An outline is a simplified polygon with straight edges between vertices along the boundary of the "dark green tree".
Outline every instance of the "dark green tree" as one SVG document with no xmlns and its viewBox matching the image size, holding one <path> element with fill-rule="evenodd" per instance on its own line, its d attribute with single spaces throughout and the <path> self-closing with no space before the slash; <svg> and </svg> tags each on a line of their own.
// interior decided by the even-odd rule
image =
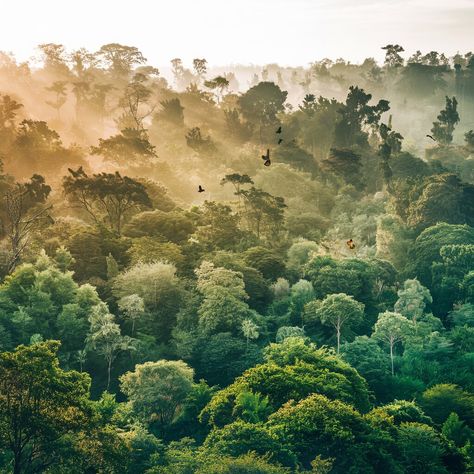
<svg viewBox="0 0 474 474">
<path fill-rule="evenodd" d="M 373 96 L 357 86 L 351 86 L 348 93 L 345 104 L 342 105 L 339 110 L 339 118 L 336 124 L 335 131 L 335 147 L 340 148 L 351 147 L 355 145 L 363 146 L 367 146 L 368 133 L 363 129 L 369 127 L 376 127 L 380 120 L 382 114 L 390 109 L 388 101 L 382 99 L 374 106 L 368 105 Z"/>
<path fill-rule="evenodd" d="M 271 141 L 274 137 L 274 132 L 279 125 L 278 114 L 284 111 L 286 98 L 288 93 L 282 90 L 272 82 L 261 82 L 251 88 L 238 99 L 238 104 L 244 118 L 258 130 L 260 143 L 266 143 Z"/>
<path fill-rule="evenodd" d="M 441 110 L 437 117 L 437 121 L 433 123 L 433 127 L 431 130 L 433 136 L 438 143 L 442 145 L 449 145 L 453 139 L 453 134 L 455 126 L 460 120 L 459 114 L 457 108 L 458 103 L 455 97 L 450 98 L 446 95 L 446 102 L 445 109 Z"/>
<path fill-rule="evenodd" d="M 403 66 L 404 61 L 402 57 L 399 53 L 404 52 L 404 48 L 397 44 L 393 45 L 389 44 L 381 48 L 386 51 L 385 58 L 384 62 L 386 66 L 391 68 L 395 67 L 399 67 Z"/>
<path fill-rule="evenodd" d="M 90 380 L 88 375 L 72 371 L 67 372 L 60 368 L 57 353 L 60 343 L 54 340 L 29 346 L 18 346 L 14 352 L 0 352 L 0 442 L 2 449 L 12 455 L 12 473 L 17 474 L 25 472 L 43 472 L 56 462 L 64 441 L 70 436 L 86 428 L 91 421 L 92 413 L 88 400 Z"/>
</svg>

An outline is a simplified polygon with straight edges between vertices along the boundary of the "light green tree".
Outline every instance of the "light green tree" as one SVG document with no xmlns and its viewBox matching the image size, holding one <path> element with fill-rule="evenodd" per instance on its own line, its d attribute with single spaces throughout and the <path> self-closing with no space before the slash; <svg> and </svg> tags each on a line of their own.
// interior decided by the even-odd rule
<svg viewBox="0 0 474 474">
<path fill-rule="evenodd" d="M 398 291 L 398 299 L 395 304 L 394 307 L 395 312 L 399 313 L 412 320 L 415 326 L 417 322 L 423 315 L 427 304 L 431 304 L 433 300 L 430 293 L 429 289 L 425 287 L 416 279 L 411 279 L 404 281 L 403 287 L 404 288 Z"/>
<path fill-rule="evenodd" d="M 244 336 L 246 339 L 246 344 L 248 350 L 249 339 L 250 340 L 257 339 L 259 336 L 258 326 L 250 319 L 245 319 L 242 323 L 242 332 Z"/>
<path fill-rule="evenodd" d="M 341 335 L 343 331 L 347 331 L 355 326 L 363 320 L 364 314 L 364 304 L 357 301 L 351 296 L 343 293 L 329 295 L 316 306 L 315 316 L 325 325 L 331 326 L 336 330 L 337 350 L 338 354 L 340 350 Z"/>
<path fill-rule="evenodd" d="M 91 314 L 89 315 L 90 329 L 89 333 L 86 339 L 86 347 L 95 351 L 105 359 L 107 366 L 107 382 L 106 389 L 108 390 L 110 385 L 112 365 L 118 355 L 122 351 L 126 351 L 135 350 L 135 340 L 127 336 L 122 336 L 120 326 L 115 322 L 115 318 L 109 311 L 106 303 L 101 303 L 92 308 Z"/>
<path fill-rule="evenodd" d="M 402 315 L 398 313 L 386 311 L 386 312 L 380 314 L 374 328 L 373 337 L 389 345 L 391 364 L 391 372 L 394 376 L 394 348 L 397 343 L 403 341 L 413 327 L 413 323 Z"/>
<path fill-rule="evenodd" d="M 124 318 L 128 320 L 132 323 L 132 336 L 135 331 L 135 326 L 136 322 L 140 320 L 145 314 L 145 309 L 144 302 L 143 298 L 136 294 L 126 296 L 122 297 L 118 302 L 119 308 Z"/>
</svg>

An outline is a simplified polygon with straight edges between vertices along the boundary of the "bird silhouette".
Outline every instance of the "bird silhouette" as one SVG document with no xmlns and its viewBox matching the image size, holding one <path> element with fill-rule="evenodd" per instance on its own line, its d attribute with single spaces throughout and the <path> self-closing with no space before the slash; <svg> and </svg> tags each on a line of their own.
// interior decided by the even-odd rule
<svg viewBox="0 0 474 474">
<path fill-rule="evenodd" d="M 277 134 L 280 134 L 282 131 L 281 125 L 276 131 Z"/>
<path fill-rule="evenodd" d="M 354 244 L 353 239 L 348 239 L 350 240 L 346 241 L 346 245 L 350 248 L 349 249 L 353 250 L 355 247 L 355 242 Z"/>
<path fill-rule="evenodd" d="M 82 166 L 80 166 L 76 171 L 70 168 L 68 168 L 68 170 L 74 178 L 83 177 L 85 174 Z"/>
<path fill-rule="evenodd" d="M 283 141 L 283 140 L 281 137 L 278 141 L 279 146 Z"/>
<path fill-rule="evenodd" d="M 433 141 L 437 141 L 433 138 L 433 136 L 428 134 L 425 136 L 433 140 Z"/>
<path fill-rule="evenodd" d="M 264 165 L 266 166 L 270 166 L 271 162 L 270 157 L 270 149 L 267 149 L 266 155 L 261 155 L 262 160 L 264 160 Z"/>
<path fill-rule="evenodd" d="M 200 184 L 198 187 L 198 192 L 201 193 L 205 191 L 205 188 L 204 190 Z"/>
</svg>

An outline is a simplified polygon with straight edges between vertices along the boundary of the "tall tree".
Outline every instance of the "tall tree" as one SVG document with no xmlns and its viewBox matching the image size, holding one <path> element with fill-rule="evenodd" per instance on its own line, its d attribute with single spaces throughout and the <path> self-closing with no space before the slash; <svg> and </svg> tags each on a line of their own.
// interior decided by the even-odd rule
<svg viewBox="0 0 474 474">
<path fill-rule="evenodd" d="M 0 131 L 4 132 L 3 131 L 7 129 L 13 130 L 15 127 L 15 120 L 17 116 L 17 112 L 24 106 L 18 102 L 8 95 L 0 94 Z"/>
<path fill-rule="evenodd" d="M 460 120 L 459 114 L 457 108 L 458 103 L 455 97 L 449 98 L 451 97 L 446 96 L 446 104 L 444 109 L 440 111 L 436 122 L 433 122 L 433 127 L 431 130 L 433 136 L 438 143 L 444 145 L 449 145 L 453 139 L 453 134 L 455 126 Z"/>
<path fill-rule="evenodd" d="M 127 336 L 122 336 L 120 326 L 116 323 L 113 315 L 108 310 L 106 303 L 101 303 L 93 307 L 89 316 L 90 328 L 86 341 L 88 347 L 104 357 L 107 365 L 107 381 L 106 390 L 108 390 L 110 385 L 112 365 L 120 352 L 134 350 L 136 349 L 135 340 Z"/>
<path fill-rule="evenodd" d="M 29 243 L 32 233 L 42 222 L 47 221 L 51 223 L 52 219 L 49 213 L 51 206 L 44 206 L 52 188 L 46 184 L 43 176 L 34 174 L 29 182 L 25 183 L 17 183 L 14 188 L 6 192 L 4 196 L 5 202 L 5 208 L 7 219 L 7 233 L 10 244 L 10 255 L 8 265 L 8 271 L 12 272 L 21 259 L 21 255 Z"/>
<path fill-rule="evenodd" d="M 380 314 L 374 328 L 373 337 L 376 339 L 388 344 L 390 353 L 391 365 L 391 372 L 394 376 L 394 348 L 397 343 L 403 341 L 408 334 L 412 326 L 411 322 L 406 318 L 400 314 L 387 311 Z"/>
<path fill-rule="evenodd" d="M 272 82 L 260 82 L 259 84 L 251 88 L 238 98 L 238 104 L 245 119 L 256 127 L 258 127 L 260 143 L 271 142 L 274 138 L 274 132 L 279 124 L 278 114 L 284 111 L 285 107 L 285 103 L 288 93 L 282 90 Z"/>
<path fill-rule="evenodd" d="M 123 78 L 129 75 L 134 65 L 146 63 L 146 59 L 136 47 L 127 46 L 116 43 L 111 43 L 102 46 L 96 54 L 105 64 L 116 78 Z"/>
<path fill-rule="evenodd" d="M 132 336 L 134 335 L 136 322 L 140 320 L 145 314 L 145 309 L 144 302 L 143 298 L 136 294 L 131 294 L 123 297 L 118 301 L 118 305 L 121 312 L 124 318 L 129 320 L 132 324 L 131 333 L 132 331 Z"/>
<path fill-rule="evenodd" d="M 242 325 L 241 329 L 244 336 L 246 340 L 247 350 L 248 350 L 249 341 L 255 339 L 259 338 L 258 326 L 250 319 L 246 319 L 242 321 Z"/>
<path fill-rule="evenodd" d="M 55 81 L 52 85 L 46 88 L 47 91 L 52 92 L 55 96 L 53 101 L 46 101 L 47 104 L 55 109 L 57 114 L 57 119 L 59 122 L 60 118 L 60 110 L 66 102 L 67 98 L 67 81 Z"/>
<path fill-rule="evenodd" d="M 235 190 L 235 194 L 239 196 L 239 193 L 242 186 L 246 184 L 253 184 L 252 178 L 246 174 L 233 173 L 226 175 L 222 179 L 220 184 L 223 185 L 229 183 L 233 185 Z"/>
<path fill-rule="evenodd" d="M 96 224 L 104 222 L 120 236 L 124 220 L 134 210 L 138 210 L 152 206 L 144 185 L 133 179 L 126 176 L 122 176 L 117 171 L 115 174 L 103 173 L 88 176 L 81 167 L 76 171 L 69 169 L 70 175 L 63 178 L 63 190 L 72 203 L 80 206 Z"/>
<path fill-rule="evenodd" d="M 225 77 L 221 76 L 217 76 L 211 80 L 206 81 L 204 82 L 204 86 L 209 89 L 217 91 L 216 92 L 217 100 L 218 104 L 222 99 L 224 92 L 229 86 L 229 82 Z"/>
<path fill-rule="evenodd" d="M 243 214 L 247 222 L 248 227 L 250 231 L 254 232 L 259 239 L 264 230 L 275 236 L 281 229 L 284 217 L 284 210 L 286 206 L 282 197 L 274 196 L 258 188 L 252 186 L 249 190 L 240 190 L 238 195 L 242 196 L 244 208 Z"/>
<path fill-rule="evenodd" d="M 65 49 L 64 45 L 60 44 L 52 43 L 43 43 L 38 46 L 38 48 L 41 52 L 43 62 L 45 70 L 57 75 L 59 74 L 66 78 L 70 73 L 69 69 L 67 65 L 67 58 Z"/>
<path fill-rule="evenodd" d="M 385 65 L 392 68 L 397 67 L 403 66 L 404 61 L 402 57 L 399 53 L 404 52 L 404 48 L 397 44 L 393 45 L 389 44 L 381 48 L 386 51 L 385 55 L 385 59 L 384 61 Z"/>
<path fill-rule="evenodd" d="M 372 106 L 369 103 L 373 96 L 357 86 L 350 86 L 346 101 L 339 109 L 339 118 L 336 124 L 335 131 L 335 147 L 351 147 L 355 145 L 363 146 L 367 146 L 368 133 L 365 130 L 369 127 L 377 127 L 382 114 L 390 109 L 388 100 L 380 99 L 377 104 Z"/>
<path fill-rule="evenodd" d="M 193 59 L 193 67 L 196 75 L 198 79 L 198 85 L 202 84 L 203 78 L 207 72 L 207 60 L 203 58 L 202 59 L 198 58 L 194 58 L 196 59 Z"/>
<path fill-rule="evenodd" d="M 92 153 L 102 156 L 106 160 L 123 166 L 124 165 L 131 167 L 136 166 L 146 165 L 156 157 L 155 147 L 151 144 L 148 136 L 145 131 L 132 128 L 125 128 L 121 132 L 106 139 L 99 139 L 99 145 L 91 147 Z"/>
<path fill-rule="evenodd" d="M 123 95 L 118 102 L 123 111 L 123 115 L 117 119 L 121 129 L 130 128 L 140 132 L 144 131 L 144 122 L 146 118 L 153 114 L 156 104 L 149 104 L 153 92 L 147 84 L 148 80 L 144 74 L 140 73 L 135 73 L 132 79 L 126 87 Z"/>
<path fill-rule="evenodd" d="M 364 314 L 364 305 L 353 298 L 343 293 L 329 295 L 317 305 L 315 312 L 315 316 L 320 320 L 322 324 L 331 326 L 336 330 L 337 354 L 340 350 L 341 335 L 344 331 L 348 331 L 356 326 L 362 321 Z"/>
<path fill-rule="evenodd" d="M 384 181 L 389 191 L 391 188 L 392 171 L 390 162 L 393 155 L 401 151 L 403 136 L 399 133 L 392 130 L 390 120 L 388 126 L 382 123 L 379 127 L 379 133 L 381 140 L 378 153 L 381 159 L 380 165 L 383 175 Z"/>
</svg>

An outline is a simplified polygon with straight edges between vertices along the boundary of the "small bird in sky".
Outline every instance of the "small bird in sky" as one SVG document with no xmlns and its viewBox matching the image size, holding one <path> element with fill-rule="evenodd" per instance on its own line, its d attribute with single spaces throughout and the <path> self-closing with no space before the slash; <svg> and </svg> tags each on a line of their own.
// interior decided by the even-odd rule
<svg viewBox="0 0 474 474">
<path fill-rule="evenodd" d="M 82 175 L 84 175 L 84 171 L 82 166 L 80 166 L 76 171 L 70 168 L 68 168 L 68 170 L 74 178 L 77 178 L 81 176 Z"/>
<path fill-rule="evenodd" d="M 276 131 L 276 134 L 280 134 L 282 131 L 281 125 Z"/>
<path fill-rule="evenodd" d="M 201 193 L 205 191 L 205 188 L 204 190 L 200 184 L 198 187 L 198 193 Z"/>
<path fill-rule="evenodd" d="M 428 134 L 425 136 L 431 139 L 431 140 L 436 141 L 433 137 L 433 136 Z"/>
<path fill-rule="evenodd" d="M 261 155 L 262 160 L 264 160 L 264 164 L 265 166 L 269 166 L 271 165 L 270 154 L 270 149 L 267 149 L 266 155 Z"/>
<path fill-rule="evenodd" d="M 350 240 L 346 241 L 346 245 L 350 248 L 349 249 L 353 250 L 355 247 L 355 242 L 354 244 L 353 239 L 348 239 Z"/>
<path fill-rule="evenodd" d="M 278 145 L 280 145 L 283 141 L 283 140 L 281 137 L 278 141 Z"/>
</svg>

